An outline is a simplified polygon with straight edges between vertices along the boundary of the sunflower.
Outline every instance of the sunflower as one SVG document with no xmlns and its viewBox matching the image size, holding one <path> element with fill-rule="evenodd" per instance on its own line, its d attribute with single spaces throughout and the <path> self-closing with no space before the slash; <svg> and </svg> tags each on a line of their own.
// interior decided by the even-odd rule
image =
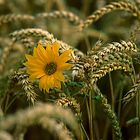
<svg viewBox="0 0 140 140">
<path fill-rule="evenodd" d="M 49 88 L 50 89 L 55 87 L 60 89 L 61 87 L 61 82 L 64 82 L 64 78 L 63 71 L 72 67 L 72 64 L 66 63 L 67 61 L 71 59 L 71 56 L 72 50 L 67 50 L 60 55 L 59 54 L 59 50 L 60 46 L 61 45 L 56 42 L 55 42 L 51 44 L 49 42 L 46 46 L 46 50 L 41 44 L 38 44 L 38 46 L 34 48 L 33 53 L 33 55 L 30 55 L 26 54 L 25 56 L 27 60 L 28 61 L 24 64 L 27 68 L 27 72 L 30 76 L 29 75 L 29 80 L 32 80 L 39 79 L 39 88 L 42 90 L 49 92 Z"/>
</svg>

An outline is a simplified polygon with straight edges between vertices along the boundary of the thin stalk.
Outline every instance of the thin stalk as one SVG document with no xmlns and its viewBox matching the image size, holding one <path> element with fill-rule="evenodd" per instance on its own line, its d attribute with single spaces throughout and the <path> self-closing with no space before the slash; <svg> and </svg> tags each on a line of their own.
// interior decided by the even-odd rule
<svg viewBox="0 0 140 140">
<path fill-rule="evenodd" d="M 103 140 L 106 140 L 107 138 L 109 127 L 110 124 L 108 120 L 106 120 L 106 124 L 105 124 L 103 136 Z"/>
<path fill-rule="evenodd" d="M 89 109 L 90 113 L 89 116 L 89 120 L 90 134 L 90 140 L 93 140 L 94 139 L 93 132 L 93 107 L 92 94 L 92 89 L 89 93 Z"/>
<path fill-rule="evenodd" d="M 94 121 L 94 127 L 95 133 L 96 135 L 94 136 L 96 136 L 95 139 L 100 140 L 100 135 L 99 131 L 98 122 Z"/>
<path fill-rule="evenodd" d="M 121 105 L 123 93 L 122 89 L 123 91 L 122 86 L 119 94 L 119 98 L 118 109 L 118 118 L 120 118 L 121 109 L 122 105 Z"/>
<path fill-rule="evenodd" d="M 140 101 L 140 97 L 137 91 L 136 98 L 136 117 L 140 118 L 140 110 L 139 105 Z M 136 83 L 136 75 L 135 70 L 133 65 L 132 63 L 133 75 L 132 74 L 131 78 L 134 86 Z M 136 133 L 137 137 L 140 137 L 140 124 L 136 126 Z"/>
<path fill-rule="evenodd" d="M 86 32 L 84 32 L 84 37 L 87 49 L 87 51 L 90 51 L 91 47 L 88 37 Z"/>
<path fill-rule="evenodd" d="M 84 134 L 85 134 L 87 140 L 90 140 L 88 135 L 82 123 L 80 124 Z"/>
<path fill-rule="evenodd" d="M 111 93 L 111 102 L 112 100 L 111 105 L 113 111 L 114 109 L 115 101 L 114 97 L 113 86 L 112 80 L 111 73 L 109 73 L 109 80 Z"/>
<path fill-rule="evenodd" d="M 138 101 L 137 107 L 138 109 L 138 118 L 140 118 L 140 106 L 139 108 L 140 102 L 140 91 L 138 89 L 137 94 L 138 97 L 135 97 L 139 99 L 137 99 Z M 139 133 L 138 132 L 138 137 L 140 137 L 140 123 L 138 123 L 138 131 Z"/>
<path fill-rule="evenodd" d="M 86 1 L 88 0 L 83 0 L 82 3 L 82 14 L 83 12 L 86 16 L 87 15 L 89 10 L 90 4 L 90 0 Z"/>
<path fill-rule="evenodd" d="M 136 94 L 136 117 L 140 118 L 139 117 L 139 96 L 140 95 Z M 136 134 L 138 138 L 139 136 L 139 129 L 140 131 L 139 126 L 138 124 L 136 127 Z"/>
<path fill-rule="evenodd" d="M 15 98 L 14 96 L 10 102 L 7 101 L 9 101 L 9 97 L 8 95 L 8 100 L 6 100 L 6 104 L 3 112 L 4 112 L 5 115 L 7 111 L 17 98 L 18 95 L 15 96 Z"/>
<path fill-rule="evenodd" d="M 114 110 L 115 106 L 114 108 L 115 102 L 115 101 L 113 89 L 113 85 L 112 80 L 111 73 L 109 73 L 109 80 L 111 93 L 111 105 L 113 112 Z M 112 139 L 114 140 L 114 133 L 112 133 Z M 113 130 L 112 129 L 112 131 L 113 131 Z"/>
<path fill-rule="evenodd" d="M 90 125 L 90 115 L 89 102 L 87 97 L 86 100 L 86 105 L 87 111 L 88 119 L 89 127 Z M 90 131 L 90 127 L 89 128 Z"/>
<path fill-rule="evenodd" d="M 99 97 L 100 95 L 100 99 L 101 101 L 100 102 L 102 106 L 105 113 L 109 119 L 114 130 L 114 135 L 116 139 L 117 140 L 121 140 L 122 138 L 121 128 L 120 128 L 118 120 L 115 113 L 111 108 L 111 107 L 110 103 L 109 105 L 107 99 L 105 98 L 101 92 L 96 84 L 94 84 L 93 87 L 94 90 Z"/>
</svg>

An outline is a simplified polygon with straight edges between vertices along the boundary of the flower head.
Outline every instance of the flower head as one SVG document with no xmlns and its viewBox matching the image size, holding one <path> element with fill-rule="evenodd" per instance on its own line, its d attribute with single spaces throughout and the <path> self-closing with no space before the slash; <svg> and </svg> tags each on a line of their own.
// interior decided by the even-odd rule
<svg viewBox="0 0 140 140">
<path fill-rule="evenodd" d="M 42 89 L 48 92 L 50 88 L 54 88 L 55 87 L 60 89 L 61 87 L 61 82 L 64 82 L 64 78 L 63 71 L 67 69 L 71 68 L 72 64 L 66 63 L 67 61 L 71 59 L 70 53 L 71 55 L 72 50 L 67 50 L 63 53 L 60 56 L 59 54 L 59 50 L 60 46 L 61 45 L 56 42 L 55 42 L 51 44 L 48 43 L 46 47 L 46 49 L 40 44 L 38 44 L 38 46 L 34 48 L 33 53 L 33 55 L 29 55 L 27 54 L 25 55 L 27 60 L 27 61 L 25 64 L 27 68 L 27 72 L 30 76 L 29 79 L 32 80 L 39 79 L 39 87 L 42 91 Z"/>
</svg>

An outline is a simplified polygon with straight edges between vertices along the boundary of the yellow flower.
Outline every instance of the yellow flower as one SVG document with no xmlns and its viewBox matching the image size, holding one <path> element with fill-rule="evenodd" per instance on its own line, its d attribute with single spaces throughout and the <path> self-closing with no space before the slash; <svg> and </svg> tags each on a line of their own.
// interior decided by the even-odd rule
<svg viewBox="0 0 140 140">
<path fill-rule="evenodd" d="M 58 51 L 59 51 L 60 46 L 61 45 L 56 42 L 55 42 L 51 44 L 48 43 L 46 47 L 46 49 L 40 44 L 38 44 L 38 46 L 34 48 L 33 52 L 33 56 L 31 55 L 25 54 L 27 61 L 25 64 L 27 68 L 27 72 L 30 76 L 29 79 L 32 80 L 39 79 L 39 87 L 40 89 L 48 92 L 50 88 L 54 88 L 55 87 L 60 89 L 61 87 L 61 81 L 64 82 L 64 78 L 63 71 L 72 67 L 72 64 L 66 63 L 67 61 L 71 59 L 71 55 L 72 50 L 67 50 L 63 53 L 60 56 Z"/>
</svg>

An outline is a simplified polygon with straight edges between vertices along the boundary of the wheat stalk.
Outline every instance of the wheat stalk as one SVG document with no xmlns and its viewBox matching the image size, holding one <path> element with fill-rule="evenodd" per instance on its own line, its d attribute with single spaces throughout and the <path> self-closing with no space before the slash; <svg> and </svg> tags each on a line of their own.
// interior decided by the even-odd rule
<svg viewBox="0 0 140 140">
<path fill-rule="evenodd" d="M 62 98 L 58 98 L 55 102 L 58 106 L 61 106 L 65 108 L 69 108 L 74 112 L 75 116 L 80 117 L 81 113 L 80 115 L 80 105 L 75 98 L 71 97 L 60 97 Z"/>
<path fill-rule="evenodd" d="M 136 6 L 126 1 L 125 2 L 121 1 L 119 2 L 112 2 L 111 4 L 104 6 L 106 7 L 101 8 L 93 13 L 92 15 L 88 16 L 86 20 L 82 23 L 79 25 L 78 30 L 81 31 L 85 28 L 92 24 L 92 23 L 97 21 L 98 20 L 103 16 L 108 13 L 116 10 L 121 10 L 131 12 L 133 15 L 134 16 L 138 18 L 139 20 L 140 16 L 140 13 Z"/>
<path fill-rule="evenodd" d="M 82 21 L 78 16 L 71 12 L 67 11 L 52 11 L 54 12 L 46 13 L 40 13 L 36 15 L 37 17 L 42 18 L 48 18 L 48 19 L 52 18 L 57 19 L 58 18 L 62 18 L 67 19 L 67 20 L 76 24 L 80 24 Z"/>
<path fill-rule="evenodd" d="M 107 47 L 101 48 L 102 49 L 95 52 L 94 51 L 94 50 L 89 52 L 88 55 L 76 62 L 74 67 L 73 68 L 73 77 L 78 77 L 82 79 L 86 79 L 89 81 L 88 79 L 93 78 L 91 81 L 92 83 L 95 82 L 102 77 L 107 73 L 110 72 L 114 70 L 121 69 L 125 71 L 131 72 L 132 70 L 131 66 L 132 64 L 132 58 L 130 57 L 132 54 L 137 52 L 137 48 L 135 44 L 130 42 L 121 41 L 120 43 L 116 42 L 108 45 Z"/>
<path fill-rule="evenodd" d="M 16 40 L 20 40 L 24 38 L 31 37 L 39 37 L 44 39 L 44 41 L 46 40 L 52 42 L 56 41 L 60 43 L 62 48 L 62 49 L 67 50 L 71 48 L 73 48 L 73 47 L 65 43 L 54 38 L 53 34 L 50 34 L 48 31 L 37 28 L 27 28 L 29 29 L 24 29 L 17 31 L 14 32 L 10 34 L 10 36 L 13 40 L 18 41 Z"/>
<path fill-rule="evenodd" d="M 59 123 L 53 119 L 52 119 L 48 117 L 42 117 L 39 121 L 39 123 L 41 123 L 43 127 L 44 128 L 48 130 L 52 135 L 55 134 L 57 134 L 55 135 L 59 138 L 57 139 L 64 140 L 72 140 L 71 135 L 70 137 L 68 129 L 64 128 L 62 124 L 60 123 Z"/>
<path fill-rule="evenodd" d="M 132 100 L 136 95 L 140 87 L 140 81 L 139 81 L 134 85 L 133 86 L 125 95 L 122 99 L 122 101 L 125 105 L 126 104 Z"/>
<path fill-rule="evenodd" d="M 80 140 L 80 134 L 78 125 L 72 113 L 68 110 L 66 110 L 60 107 L 49 104 L 43 104 L 39 103 L 41 104 L 35 106 L 35 107 L 21 111 L 17 112 L 16 114 L 12 116 L 8 116 L 8 117 L 0 121 L 0 130 L 7 130 L 11 128 L 11 127 L 15 125 L 18 126 L 25 128 L 33 124 L 34 124 L 42 119 L 43 123 L 45 128 L 47 124 L 45 125 L 44 123 L 48 123 L 48 125 L 53 123 L 55 122 L 45 122 L 43 121 L 44 117 L 48 117 L 44 119 L 50 118 L 62 121 L 62 122 L 68 126 L 74 135 L 78 140 Z M 51 127 L 47 127 L 48 129 Z M 53 129 L 53 127 L 50 128 Z"/>
<path fill-rule="evenodd" d="M 20 14 L 9 14 L 7 15 L 1 15 L 0 18 L 0 26 L 9 22 L 23 21 L 32 21 L 36 19 L 32 16 L 30 15 L 26 15 L 22 14 L 24 15 Z"/>
<path fill-rule="evenodd" d="M 17 31 L 14 32 L 10 34 L 10 36 L 14 41 L 21 40 L 24 38 L 31 37 L 29 36 L 34 37 L 40 37 L 41 39 L 44 38 L 44 43 L 45 45 L 47 41 L 54 42 L 55 42 L 55 41 L 59 43 L 61 47 L 60 46 L 60 51 L 61 53 L 67 50 L 71 49 L 75 52 L 73 54 L 72 52 L 73 59 L 74 61 L 78 59 L 79 55 L 83 57 L 84 56 L 82 52 L 71 46 L 62 41 L 58 40 L 54 38 L 53 34 L 50 34 L 48 31 L 37 28 L 27 28 L 29 29 L 24 29 Z"/>
<path fill-rule="evenodd" d="M 0 131 L 0 140 L 13 140 L 12 136 L 8 133 L 4 131 Z"/>
<path fill-rule="evenodd" d="M 54 39 L 53 35 L 48 32 L 48 31 L 36 28 L 27 28 L 29 29 L 24 29 L 17 31 L 14 32 L 10 34 L 10 37 L 14 40 L 16 41 L 21 39 L 26 38 L 31 36 L 32 37 L 39 37 L 44 38 L 48 40 L 53 41 Z"/>
<path fill-rule="evenodd" d="M 97 71 L 90 75 L 91 79 L 90 81 L 92 84 L 96 83 L 99 79 L 105 76 L 106 74 L 112 72 L 110 71 L 119 70 L 124 70 L 124 72 L 130 72 L 128 73 L 132 72 L 132 71 L 131 67 L 127 64 L 125 64 L 117 62 L 115 63 L 116 62 L 109 64 L 108 64 L 103 67 L 99 68 L 101 69 Z"/>
<path fill-rule="evenodd" d="M 28 38 L 24 38 L 20 40 L 23 45 L 27 48 L 33 48 L 33 47 L 35 44 L 32 39 Z"/>
<path fill-rule="evenodd" d="M 7 59 L 10 54 L 12 49 L 14 45 L 14 42 L 12 42 L 11 41 L 10 46 L 4 48 L 1 58 L 0 63 L 0 72 L 1 74 L 4 70 Z"/>
<path fill-rule="evenodd" d="M 19 69 L 19 70 L 14 72 L 14 73 L 11 77 L 11 81 L 17 81 L 17 83 L 22 85 L 22 87 L 24 90 L 26 94 L 27 98 L 28 102 L 29 101 L 34 105 L 36 98 L 37 95 L 34 90 L 33 84 L 29 81 L 28 76 L 25 72 L 25 70 L 23 69 Z"/>
</svg>

